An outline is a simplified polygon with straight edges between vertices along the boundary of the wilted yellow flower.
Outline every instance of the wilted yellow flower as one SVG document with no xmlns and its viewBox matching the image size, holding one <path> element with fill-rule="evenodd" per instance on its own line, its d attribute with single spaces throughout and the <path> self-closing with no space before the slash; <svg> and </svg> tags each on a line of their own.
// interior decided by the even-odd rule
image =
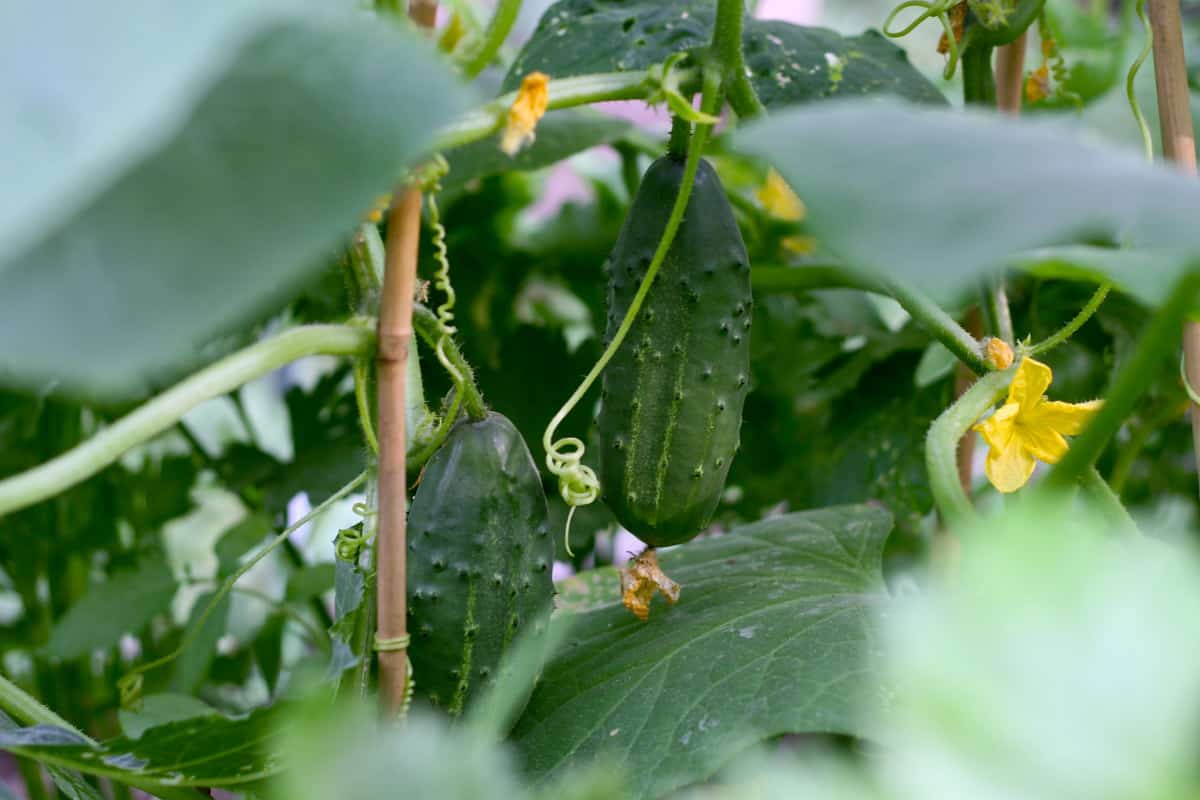
<svg viewBox="0 0 1200 800">
<path fill-rule="evenodd" d="M 546 112 L 548 104 L 548 89 L 549 75 L 535 71 L 525 76 L 517 95 L 508 113 L 508 119 L 499 148 L 511 157 L 534 141 L 536 124 Z"/>
<path fill-rule="evenodd" d="M 1030 73 L 1025 82 L 1024 91 L 1027 102 L 1032 103 L 1040 102 L 1050 96 L 1050 77 L 1048 65 L 1044 63 L 1039 67 Z"/>
<path fill-rule="evenodd" d="M 1010 385 L 1007 402 L 986 421 L 975 426 L 989 446 L 985 469 L 988 479 L 999 492 L 1009 493 L 1021 488 L 1032 475 L 1037 460 L 1052 464 L 1057 463 L 1067 451 L 1068 445 L 1063 436 L 1078 434 L 1101 404 L 1100 400 L 1076 404 L 1046 400 L 1044 394 L 1052 380 L 1052 371 L 1048 366 L 1026 356 L 1018 368 Z"/>
<path fill-rule="evenodd" d="M 806 207 L 783 178 L 775 169 L 771 168 L 768 173 L 766 182 L 756 193 L 757 198 L 768 213 L 781 220 L 794 222 L 802 220 L 806 214 Z"/>
</svg>

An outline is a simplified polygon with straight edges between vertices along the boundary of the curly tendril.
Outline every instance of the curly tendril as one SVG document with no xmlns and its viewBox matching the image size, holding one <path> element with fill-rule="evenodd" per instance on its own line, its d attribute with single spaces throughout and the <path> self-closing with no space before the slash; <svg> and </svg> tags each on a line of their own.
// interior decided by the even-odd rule
<svg viewBox="0 0 1200 800">
<path fill-rule="evenodd" d="M 435 288 L 444 294 L 444 300 L 435 310 L 440 335 L 434 350 L 438 360 L 449 375 L 454 386 L 454 394 L 450 405 L 427 446 L 414 458 L 420 462 L 426 460 L 445 439 L 456 420 L 464 398 L 466 378 L 447 355 L 445 348 L 457 331 L 454 321 L 454 310 L 456 303 L 456 294 L 450 280 L 450 265 L 446 241 L 447 233 L 442 222 L 437 197 L 442 188 L 440 182 L 449 169 L 447 161 L 439 154 L 433 160 L 422 176 L 422 188 L 427 194 L 430 225 L 432 229 L 433 256 L 437 266 L 433 281 Z"/>
<path fill-rule="evenodd" d="M 885 36 L 896 39 L 905 37 L 927 20 L 936 17 L 943 27 L 947 44 L 948 62 L 942 75 L 947 81 L 953 77 L 960 57 L 956 32 L 949 16 L 952 9 L 964 0 L 906 0 L 893 9 L 883 23 L 882 31 Z M 910 8 L 924 9 L 913 21 L 900 30 L 892 30 L 892 26 L 898 16 Z"/>
<path fill-rule="evenodd" d="M 1153 29 L 1145 11 L 1146 0 L 1138 0 L 1136 7 L 1136 13 L 1144 28 L 1145 33 L 1143 49 L 1131 65 L 1126 78 L 1126 93 L 1128 102 L 1140 132 L 1145 155 L 1148 161 L 1153 161 L 1154 157 L 1152 134 L 1135 92 L 1135 79 L 1142 66 L 1151 53 L 1153 46 Z"/>
</svg>

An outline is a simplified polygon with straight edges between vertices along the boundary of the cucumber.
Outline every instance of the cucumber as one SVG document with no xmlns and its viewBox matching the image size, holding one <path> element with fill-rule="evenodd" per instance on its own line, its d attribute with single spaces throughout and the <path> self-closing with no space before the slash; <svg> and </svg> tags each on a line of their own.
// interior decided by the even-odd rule
<svg viewBox="0 0 1200 800">
<path fill-rule="evenodd" d="M 665 546 L 690 540 L 709 523 L 721 495 L 732 459 L 738 447 L 742 411 L 749 384 L 749 339 L 752 309 L 749 260 L 735 218 L 714 169 L 701 160 L 683 221 L 626 338 L 605 369 L 597 424 L 601 441 L 600 474 L 603 497 L 621 524 L 651 546 Z M 643 178 L 606 268 L 609 277 L 607 341 L 615 335 L 651 262 L 682 181 L 685 162 L 668 155 L 654 162 Z"/>
<path fill-rule="evenodd" d="M 460 421 L 428 463 L 409 511 L 408 582 L 410 650 L 416 693 L 457 716 L 481 688 L 494 682 L 501 657 L 520 629 L 540 622 L 554 595 L 551 574 L 554 549 L 542 480 L 523 438 L 507 418 L 491 411 L 482 421 Z"/>
</svg>

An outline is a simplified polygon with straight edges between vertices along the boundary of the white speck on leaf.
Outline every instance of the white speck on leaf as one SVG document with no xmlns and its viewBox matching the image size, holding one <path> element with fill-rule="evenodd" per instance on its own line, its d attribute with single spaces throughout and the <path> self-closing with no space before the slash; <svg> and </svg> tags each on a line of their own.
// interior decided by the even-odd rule
<svg viewBox="0 0 1200 800">
<path fill-rule="evenodd" d="M 737 631 L 739 636 L 744 639 L 750 639 L 754 638 L 755 632 L 759 626 L 757 625 L 741 628 Z"/>
<path fill-rule="evenodd" d="M 618 735 L 620 731 L 620 728 L 615 728 L 609 732 L 609 736 L 612 737 Z"/>
</svg>

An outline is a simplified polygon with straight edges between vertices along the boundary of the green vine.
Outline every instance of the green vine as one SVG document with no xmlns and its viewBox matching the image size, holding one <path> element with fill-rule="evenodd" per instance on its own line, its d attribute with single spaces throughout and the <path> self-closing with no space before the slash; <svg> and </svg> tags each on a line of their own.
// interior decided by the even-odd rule
<svg viewBox="0 0 1200 800">
<path fill-rule="evenodd" d="M 357 357 L 369 351 L 375 341 L 373 331 L 359 325 L 313 325 L 294 328 L 240 350 L 192 375 L 144 404 L 74 448 L 37 467 L 0 481 L 0 516 L 19 510 L 51 497 L 87 479 L 118 460 L 128 450 L 171 428 L 189 411 L 207 400 L 220 396 L 302 357 L 318 354 Z"/>
<path fill-rule="evenodd" d="M 962 439 L 976 422 L 1004 396 L 1015 372 L 1015 366 L 1003 371 L 995 371 L 979 379 L 936 419 L 928 431 L 926 443 L 926 464 L 935 503 L 945 523 L 951 528 L 975 517 L 976 513 L 962 485 L 957 464 L 957 450 Z"/>
</svg>

